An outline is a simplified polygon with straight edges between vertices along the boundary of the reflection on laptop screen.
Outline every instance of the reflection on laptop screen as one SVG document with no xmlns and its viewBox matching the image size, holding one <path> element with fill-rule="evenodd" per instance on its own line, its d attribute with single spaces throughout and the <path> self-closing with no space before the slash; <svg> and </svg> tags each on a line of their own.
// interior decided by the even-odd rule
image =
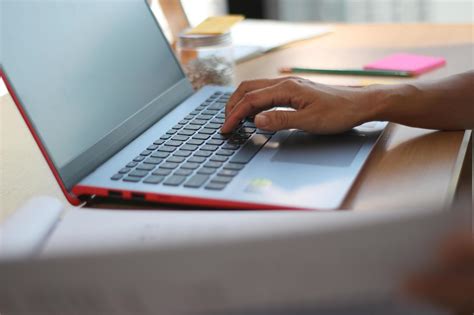
<svg viewBox="0 0 474 315">
<path fill-rule="evenodd" d="M 97 0 L 1 0 L 1 33 L 2 49 L 1 58 L 2 66 L 57 167 L 61 168 L 96 143 L 132 115 L 144 107 L 182 79 L 184 75 L 167 45 L 166 39 L 158 29 L 151 13 L 146 8 L 145 0 L 117 0 L 113 1 Z"/>
</svg>

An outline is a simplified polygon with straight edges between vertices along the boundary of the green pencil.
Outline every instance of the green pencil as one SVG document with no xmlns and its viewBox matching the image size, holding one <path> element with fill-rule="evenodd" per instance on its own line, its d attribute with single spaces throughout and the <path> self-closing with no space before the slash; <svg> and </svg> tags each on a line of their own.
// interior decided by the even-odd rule
<svg viewBox="0 0 474 315">
<path fill-rule="evenodd" d="M 344 75 L 372 76 L 404 77 L 411 77 L 415 75 L 411 72 L 405 71 L 376 70 L 352 69 L 326 69 L 304 68 L 292 67 L 290 68 L 281 68 L 279 73 L 316 73 L 321 74 Z"/>
</svg>

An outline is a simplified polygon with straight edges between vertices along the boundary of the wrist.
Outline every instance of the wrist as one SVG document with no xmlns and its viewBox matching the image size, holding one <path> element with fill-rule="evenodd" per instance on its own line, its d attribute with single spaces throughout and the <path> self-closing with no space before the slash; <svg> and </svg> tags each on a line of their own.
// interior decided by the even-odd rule
<svg viewBox="0 0 474 315">
<path fill-rule="evenodd" d="M 399 85 L 373 85 L 368 87 L 367 92 L 368 105 L 367 114 L 369 116 L 369 120 L 374 121 L 392 121 L 396 122 L 401 116 L 411 112 L 409 108 L 406 108 L 417 98 L 418 90 L 414 85 L 406 84 L 401 84 Z"/>
</svg>

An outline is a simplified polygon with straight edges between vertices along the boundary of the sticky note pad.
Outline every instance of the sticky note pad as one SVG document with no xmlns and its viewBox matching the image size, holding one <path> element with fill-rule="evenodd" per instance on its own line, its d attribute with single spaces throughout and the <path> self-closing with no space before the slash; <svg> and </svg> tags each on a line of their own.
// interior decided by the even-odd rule
<svg viewBox="0 0 474 315">
<path fill-rule="evenodd" d="M 192 29 L 187 32 L 187 34 L 223 34 L 229 31 L 232 26 L 237 23 L 243 20 L 245 16 L 239 15 L 228 15 L 224 16 L 209 17 L 201 23 Z"/>
<path fill-rule="evenodd" d="M 446 64 L 446 60 L 444 58 L 419 55 L 402 53 L 394 54 L 366 65 L 365 64 L 364 69 L 373 70 L 384 70 L 407 71 L 417 75 L 421 74 Z"/>
</svg>

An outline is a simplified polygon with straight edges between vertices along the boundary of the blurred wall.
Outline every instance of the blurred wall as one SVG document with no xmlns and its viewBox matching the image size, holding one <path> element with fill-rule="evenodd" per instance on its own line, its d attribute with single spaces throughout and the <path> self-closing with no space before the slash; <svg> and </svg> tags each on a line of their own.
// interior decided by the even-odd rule
<svg viewBox="0 0 474 315">
<path fill-rule="evenodd" d="M 292 21 L 325 21 L 370 22 L 428 22 L 451 23 L 473 23 L 474 19 L 474 0 L 266 0 L 266 10 L 268 18 L 278 19 Z"/>
</svg>

